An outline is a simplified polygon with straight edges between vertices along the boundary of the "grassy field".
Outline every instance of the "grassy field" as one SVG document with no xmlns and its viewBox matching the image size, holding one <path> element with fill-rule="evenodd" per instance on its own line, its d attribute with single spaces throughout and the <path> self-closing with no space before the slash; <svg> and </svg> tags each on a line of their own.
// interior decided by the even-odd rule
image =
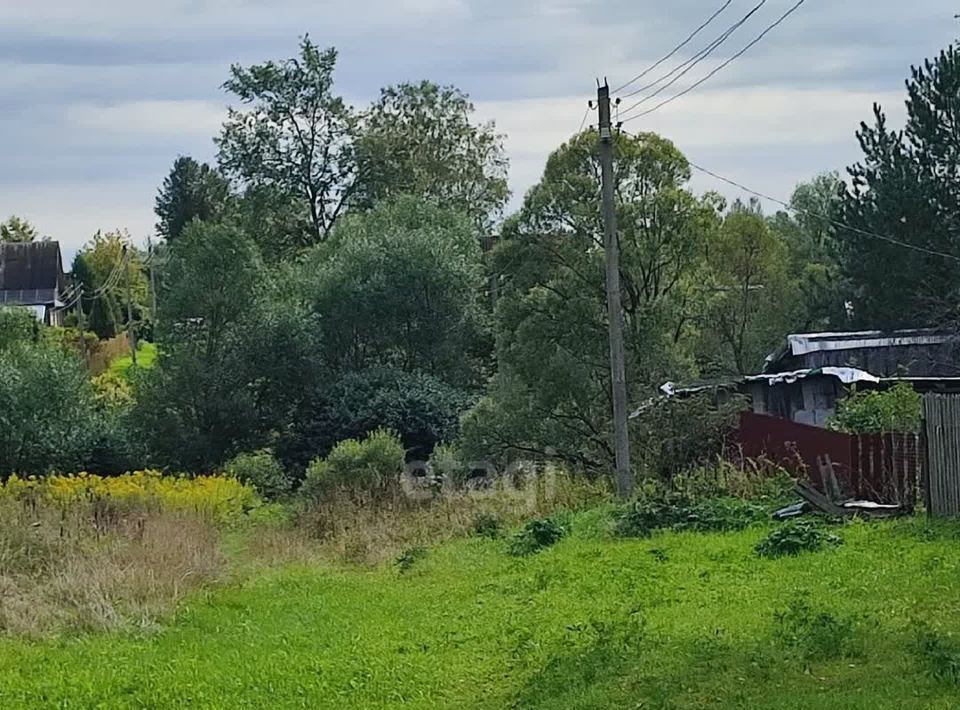
<svg viewBox="0 0 960 710">
<path fill-rule="evenodd" d="M 138 361 L 137 363 L 138 367 L 146 369 L 153 367 L 157 357 L 157 349 L 155 344 L 148 342 L 141 342 L 138 346 L 137 351 Z M 133 365 L 132 358 L 129 354 L 114 360 L 110 365 L 110 371 L 115 374 L 125 377 Z"/>
<path fill-rule="evenodd" d="M 663 533 L 644 540 L 618 541 L 605 536 L 601 511 L 576 516 L 572 535 L 539 554 L 523 558 L 508 556 L 506 540 L 466 539 L 433 547 L 409 566 L 347 567 L 303 564 L 278 568 L 193 599 L 162 631 L 115 635 L 87 635 L 37 641 L 0 640 L 0 707 L 68 707 L 595 708 L 955 708 L 960 700 L 960 536 L 953 526 L 934 527 L 921 520 L 851 525 L 839 529 L 845 544 L 824 551 L 773 560 L 757 558 L 752 548 L 767 532 L 764 526 L 727 534 Z"/>
</svg>

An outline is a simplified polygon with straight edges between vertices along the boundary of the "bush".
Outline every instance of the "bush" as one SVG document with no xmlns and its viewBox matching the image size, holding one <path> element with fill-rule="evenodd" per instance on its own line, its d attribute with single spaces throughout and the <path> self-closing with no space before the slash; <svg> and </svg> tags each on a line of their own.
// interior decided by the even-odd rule
<svg viewBox="0 0 960 710">
<path fill-rule="evenodd" d="M 458 434 L 460 413 L 469 405 L 469 394 L 425 373 L 411 373 L 384 367 L 350 373 L 338 378 L 332 386 L 323 388 L 306 398 L 304 405 L 293 426 L 283 437 L 276 449 L 279 457 L 290 467 L 302 470 L 316 454 L 327 455 L 339 441 L 360 438 L 377 429 L 388 429 L 397 433 L 406 449 L 418 452 L 423 460 L 439 441 L 452 441 Z"/>
<path fill-rule="evenodd" d="M 0 308 L 0 351 L 7 350 L 19 344 L 36 342 L 40 336 L 40 324 L 27 310 L 18 308 Z"/>
<path fill-rule="evenodd" d="M 921 663 L 930 676 L 940 681 L 960 686 L 960 643 L 928 627 L 923 627 L 918 632 L 912 647 L 913 653 Z"/>
<path fill-rule="evenodd" d="M 495 539 L 499 537 L 501 533 L 501 523 L 500 519 L 497 515 L 490 513 L 480 513 L 473 519 L 472 528 L 474 535 L 490 539 Z"/>
<path fill-rule="evenodd" d="M 794 556 L 804 552 L 810 552 L 819 550 L 828 545 L 837 545 L 842 544 L 842 538 L 827 531 L 806 520 L 794 520 L 786 523 L 770 532 L 768 536 L 758 543 L 755 549 L 760 557 L 775 558 L 785 556 Z"/>
<path fill-rule="evenodd" d="M 806 658 L 812 660 L 829 660 L 849 654 L 852 650 L 851 642 L 854 629 L 853 619 L 839 617 L 827 612 L 814 610 L 804 597 L 798 597 L 791 601 L 785 610 L 775 613 L 774 617 L 777 628 L 777 637 L 784 645 L 797 649 Z"/>
<path fill-rule="evenodd" d="M 404 462 L 404 448 L 398 436 L 391 431 L 380 429 L 361 440 L 349 439 L 336 445 L 327 457 L 315 459 L 308 467 L 303 487 L 304 493 L 319 497 L 337 490 L 376 492 L 381 492 L 397 481 Z"/>
<path fill-rule="evenodd" d="M 254 487 L 264 498 L 275 499 L 290 491 L 291 483 L 283 468 L 268 448 L 254 452 L 240 454 L 229 461 L 225 467 L 225 471 L 228 475 Z"/>
<path fill-rule="evenodd" d="M 509 550 L 510 554 L 516 556 L 527 556 L 538 552 L 555 544 L 568 534 L 566 527 L 552 517 L 529 521 L 511 540 Z"/>
<path fill-rule="evenodd" d="M 0 350 L 0 476 L 11 473 L 30 474 L 43 474 L 55 469 L 74 470 L 85 466 L 94 440 L 98 421 L 93 389 L 81 358 L 75 354 L 45 342 L 19 342 Z"/>
<path fill-rule="evenodd" d="M 855 391 L 846 398 L 838 403 L 836 414 L 828 421 L 828 428 L 852 434 L 898 432 L 916 432 L 920 430 L 922 414 L 922 397 L 907 383 L 900 383 L 886 391 Z"/>
<path fill-rule="evenodd" d="M 764 507 L 734 498 L 712 498 L 697 502 L 680 493 L 661 489 L 632 503 L 619 513 L 614 528 L 615 534 L 621 537 L 646 537 L 656 530 L 667 529 L 678 531 L 717 532 L 741 530 L 767 518 L 768 514 Z"/>
<path fill-rule="evenodd" d="M 683 398 L 673 397 L 657 400 L 644 410 L 631 424 L 636 449 L 640 454 L 639 465 L 666 480 L 696 466 L 715 461 L 724 453 L 735 437 L 741 412 L 748 408 L 748 400 L 740 396 L 733 396 L 721 403 L 712 393 Z"/>
</svg>

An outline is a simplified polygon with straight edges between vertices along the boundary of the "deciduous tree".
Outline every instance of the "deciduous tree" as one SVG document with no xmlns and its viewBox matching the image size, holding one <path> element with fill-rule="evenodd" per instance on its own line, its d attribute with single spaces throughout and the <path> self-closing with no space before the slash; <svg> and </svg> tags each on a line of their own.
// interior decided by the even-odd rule
<svg viewBox="0 0 960 710">
<path fill-rule="evenodd" d="M 314 239 L 320 241 L 329 235 L 355 189 L 356 168 L 353 145 L 357 122 L 352 108 L 333 92 L 333 74 L 337 57 L 336 49 L 320 50 L 307 36 L 301 42 L 299 55 L 279 62 L 271 61 L 248 67 L 232 65 L 230 78 L 223 87 L 239 99 L 244 108 L 231 108 L 217 143 L 220 167 L 244 186 L 270 186 L 299 199 L 313 227 Z"/>
<path fill-rule="evenodd" d="M 428 81 L 391 86 L 382 90 L 380 98 L 367 113 L 357 147 L 360 176 L 356 201 L 363 208 L 402 194 L 415 195 L 458 210 L 469 216 L 479 229 L 488 230 L 508 199 L 507 171 L 508 164 L 503 145 L 503 136 L 497 133 L 493 123 L 482 123 L 473 118 L 474 108 L 467 95 L 452 86 L 440 86 Z"/>
</svg>

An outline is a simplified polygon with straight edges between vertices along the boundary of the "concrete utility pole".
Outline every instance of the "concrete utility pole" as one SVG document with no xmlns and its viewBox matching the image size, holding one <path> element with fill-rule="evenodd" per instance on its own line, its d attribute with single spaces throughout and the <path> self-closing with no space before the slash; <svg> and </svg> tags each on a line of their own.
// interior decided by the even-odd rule
<svg viewBox="0 0 960 710">
<path fill-rule="evenodd" d="M 77 302 L 78 314 L 78 325 L 81 347 L 85 363 L 89 366 L 90 362 L 88 347 L 86 339 L 86 329 L 85 316 L 83 304 L 84 297 L 82 283 L 79 287 L 79 294 Z"/>
<path fill-rule="evenodd" d="M 610 91 L 606 81 L 598 89 L 597 95 L 599 118 L 600 156 L 602 180 L 602 201 L 604 225 L 604 241 L 606 260 L 606 293 L 608 313 L 615 449 L 616 472 L 618 493 L 623 498 L 632 497 L 634 490 L 634 477 L 630 461 L 624 343 L 620 277 L 619 252 L 614 195 L 613 156 Z"/>
<path fill-rule="evenodd" d="M 125 283 L 127 314 L 128 321 L 127 325 L 128 333 L 128 339 L 131 350 L 132 363 L 135 368 L 137 365 L 137 346 L 132 314 L 131 280 L 129 267 L 130 267 L 127 245 L 123 245 L 122 258 L 124 261 Z"/>
<path fill-rule="evenodd" d="M 153 327 L 156 328 L 157 322 L 157 298 L 155 274 L 155 256 L 154 247 L 152 242 L 148 237 L 148 252 L 149 272 L 151 296 L 151 312 Z"/>
</svg>

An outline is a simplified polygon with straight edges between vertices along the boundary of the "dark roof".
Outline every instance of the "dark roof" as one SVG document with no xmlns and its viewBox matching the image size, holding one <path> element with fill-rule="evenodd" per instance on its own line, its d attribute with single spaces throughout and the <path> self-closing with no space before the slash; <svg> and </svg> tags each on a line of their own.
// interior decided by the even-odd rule
<svg viewBox="0 0 960 710">
<path fill-rule="evenodd" d="M 0 243 L 0 303 L 38 304 L 54 302 L 57 293 L 65 284 L 59 243 L 54 241 L 43 241 L 27 243 Z"/>
</svg>

